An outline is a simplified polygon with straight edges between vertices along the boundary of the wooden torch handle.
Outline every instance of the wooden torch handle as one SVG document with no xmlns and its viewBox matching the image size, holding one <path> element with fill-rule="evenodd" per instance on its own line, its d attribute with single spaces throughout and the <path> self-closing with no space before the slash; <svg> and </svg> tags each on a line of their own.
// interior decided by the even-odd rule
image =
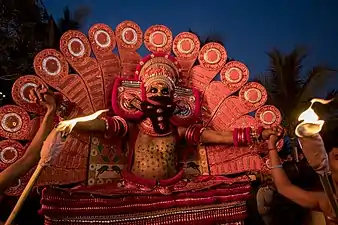
<svg viewBox="0 0 338 225">
<path fill-rule="evenodd" d="M 11 213 L 6 222 L 5 225 L 11 225 L 23 205 L 25 201 L 32 189 L 38 178 L 43 167 L 39 164 L 38 165 L 34 172 L 25 188 L 22 193 L 14 208 Z"/>
</svg>

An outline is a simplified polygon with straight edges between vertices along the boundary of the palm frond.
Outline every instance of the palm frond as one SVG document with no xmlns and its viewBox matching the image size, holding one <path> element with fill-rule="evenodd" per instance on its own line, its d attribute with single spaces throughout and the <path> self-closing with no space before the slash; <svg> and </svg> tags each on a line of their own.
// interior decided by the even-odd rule
<svg viewBox="0 0 338 225">
<path fill-rule="evenodd" d="M 337 99 L 336 98 L 338 95 L 338 90 L 337 89 L 333 89 L 329 91 L 328 91 L 326 95 L 326 99 L 331 99 L 335 98 L 335 100 L 337 100 L 338 101 L 338 99 Z"/>
<path fill-rule="evenodd" d="M 86 19 L 87 19 L 89 15 L 91 12 L 91 11 L 90 7 L 89 7 L 85 5 L 82 5 L 75 9 L 75 10 L 73 14 L 74 14 L 73 18 L 75 22 L 76 21 L 80 26 L 80 24 L 84 24 Z"/>
<path fill-rule="evenodd" d="M 224 37 L 220 34 L 214 33 L 209 35 L 201 42 L 201 46 L 205 45 L 206 44 L 211 42 L 215 42 L 221 44 L 223 47 L 224 45 Z"/>
<path fill-rule="evenodd" d="M 325 86 L 328 80 L 328 76 L 324 75 L 337 71 L 330 68 L 321 66 L 316 66 L 308 73 L 304 75 L 303 72 L 303 65 L 307 55 L 307 50 L 303 47 L 297 47 L 287 55 L 276 48 L 266 53 L 270 62 L 267 72 L 258 76 L 255 80 L 264 85 L 268 93 L 268 103 L 276 106 L 281 111 L 283 118 L 283 123 L 288 130 L 289 135 L 293 136 L 295 127 L 299 113 L 308 107 L 309 99 L 315 97 L 317 89 L 312 87 L 311 84 Z M 318 106 L 322 108 L 319 110 L 321 115 L 325 112 L 330 112 L 330 114 L 338 115 L 338 108 L 332 103 L 328 106 Z M 337 91 L 333 90 L 328 94 L 332 96 L 337 94 Z"/>
<path fill-rule="evenodd" d="M 303 100 L 308 99 L 312 96 L 311 95 L 316 88 L 322 88 L 327 82 L 330 74 L 337 73 L 337 70 L 330 68 L 326 66 L 319 65 L 314 67 L 307 73 L 305 82 L 304 83 L 300 89 L 297 101 L 300 102 L 305 101 Z"/>
<path fill-rule="evenodd" d="M 300 47 L 296 47 L 290 54 L 285 55 L 285 63 L 283 67 L 284 71 L 284 80 L 289 91 L 289 97 L 298 95 L 300 88 L 303 84 L 304 82 L 301 75 L 302 73 L 304 59 L 307 57 L 307 52 L 305 48 Z"/>
<path fill-rule="evenodd" d="M 193 31 L 190 27 L 188 30 L 188 32 L 192 33 L 196 35 L 201 42 L 202 39 L 198 33 Z"/>
<path fill-rule="evenodd" d="M 290 83 L 296 82 L 292 77 L 292 76 L 287 73 L 291 70 L 287 68 L 290 66 L 287 62 L 288 59 L 287 56 L 277 49 L 273 49 L 273 50 L 267 53 L 270 61 L 270 66 L 267 72 L 269 78 L 270 86 L 273 85 L 271 93 L 276 102 L 275 104 L 278 104 L 281 109 L 280 110 L 285 114 L 287 114 L 291 111 L 293 103 L 292 102 L 292 97 L 291 93 L 293 92 L 294 87 L 290 87 Z"/>
<path fill-rule="evenodd" d="M 271 82 L 271 75 L 270 77 L 268 73 L 262 73 L 258 75 L 253 79 L 250 81 L 259 83 L 264 86 L 267 91 L 268 95 L 267 105 L 268 104 L 272 104 L 279 108 L 283 108 L 278 106 L 278 102 L 279 103 L 281 102 L 276 100 L 279 100 L 275 98 L 278 98 L 278 93 L 275 91 L 277 87 L 276 87 L 274 82 Z"/>
<path fill-rule="evenodd" d="M 63 33 L 69 30 L 76 30 L 80 29 L 83 24 L 90 13 L 90 8 L 86 6 L 81 6 L 76 9 L 71 13 L 71 12 L 68 6 L 64 8 L 63 12 L 63 16 L 58 22 L 58 27 L 61 32 L 62 33 Z"/>
</svg>

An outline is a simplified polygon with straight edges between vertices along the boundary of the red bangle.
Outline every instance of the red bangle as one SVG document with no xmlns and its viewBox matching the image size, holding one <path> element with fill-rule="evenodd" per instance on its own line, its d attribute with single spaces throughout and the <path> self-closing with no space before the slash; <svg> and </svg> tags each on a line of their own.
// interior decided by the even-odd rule
<svg viewBox="0 0 338 225">
<path fill-rule="evenodd" d="M 128 130 L 128 126 L 126 122 L 123 118 L 116 116 L 112 117 L 103 117 L 102 120 L 104 120 L 106 125 L 105 139 L 106 138 L 111 138 L 112 136 L 116 136 L 123 137 L 127 134 Z"/>
<path fill-rule="evenodd" d="M 234 146 L 238 147 L 239 146 L 247 146 L 249 142 L 250 138 L 248 138 L 247 129 L 248 128 L 236 128 L 234 129 L 233 138 L 234 142 Z M 250 127 L 249 129 L 249 137 L 250 135 Z"/>
<path fill-rule="evenodd" d="M 242 133 L 242 138 L 245 146 L 249 145 L 248 144 L 248 140 L 246 138 L 246 128 L 243 128 Z"/>
<path fill-rule="evenodd" d="M 233 138 L 234 146 L 237 147 L 238 147 L 238 143 L 239 145 L 238 140 L 238 128 L 235 128 L 233 132 Z"/>
<path fill-rule="evenodd" d="M 118 132 L 120 137 L 124 137 L 127 134 L 128 130 L 128 125 L 126 121 L 121 117 L 117 116 L 114 116 L 115 119 L 118 125 L 118 129 L 117 132 Z"/>
<path fill-rule="evenodd" d="M 200 142 L 200 137 L 204 129 L 201 125 L 196 125 L 196 124 L 187 128 L 186 132 L 185 133 L 185 138 L 188 143 L 194 145 L 198 145 Z"/>
<path fill-rule="evenodd" d="M 241 131 L 241 133 L 242 145 L 245 146 L 247 145 L 247 143 L 245 139 L 245 128 L 242 128 Z"/>
<path fill-rule="evenodd" d="M 246 127 L 245 130 L 246 140 L 248 144 L 252 144 L 251 132 L 251 128 L 250 127 Z"/>
</svg>

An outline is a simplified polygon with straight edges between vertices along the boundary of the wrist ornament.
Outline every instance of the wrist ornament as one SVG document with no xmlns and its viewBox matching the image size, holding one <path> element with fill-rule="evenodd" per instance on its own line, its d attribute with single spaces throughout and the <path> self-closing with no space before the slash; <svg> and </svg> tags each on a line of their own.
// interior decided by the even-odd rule
<svg viewBox="0 0 338 225">
<path fill-rule="evenodd" d="M 251 128 L 251 127 L 248 127 L 244 128 L 235 128 L 233 132 L 233 138 L 234 146 L 237 147 L 242 146 L 246 146 L 260 142 L 262 139 L 262 137 L 263 127 L 260 127 L 256 130 Z"/>
<path fill-rule="evenodd" d="M 105 122 L 105 138 L 110 138 L 114 136 L 120 137 L 124 137 L 127 134 L 128 130 L 128 126 L 126 121 L 122 118 L 118 116 L 114 116 L 112 117 L 104 117 L 100 118 Z"/>
<path fill-rule="evenodd" d="M 282 163 L 281 163 L 277 165 L 272 166 L 271 164 L 271 160 L 269 159 L 267 159 L 266 164 L 266 166 L 270 169 L 278 169 L 278 168 L 282 169 L 283 167 Z"/>
<path fill-rule="evenodd" d="M 274 151 L 278 151 L 276 147 L 268 147 L 268 152 Z"/>
<path fill-rule="evenodd" d="M 195 124 L 188 127 L 185 133 L 185 139 L 188 144 L 193 145 L 198 145 L 200 142 L 200 138 L 202 133 L 205 129 L 202 125 L 198 124 Z"/>
</svg>

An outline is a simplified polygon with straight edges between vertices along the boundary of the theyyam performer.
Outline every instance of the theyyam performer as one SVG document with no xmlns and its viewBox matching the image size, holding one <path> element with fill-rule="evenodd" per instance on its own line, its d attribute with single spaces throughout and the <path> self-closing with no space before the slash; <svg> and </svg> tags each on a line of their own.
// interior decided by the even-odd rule
<svg viewBox="0 0 338 225">
<path fill-rule="evenodd" d="M 262 154 L 267 148 L 265 141 L 273 134 L 279 135 L 275 128 L 281 121 L 281 115 L 274 106 L 264 105 L 267 99 L 266 90 L 261 84 L 248 81 L 249 71 L 243 63 L 236 61 L 228 62 L 226 49 L 220 44 L 211 42 L 201 48 L 197 36 L 186 31 L 173 38 L 171 31 L 163 25 L 153 25 L 143 33 L 138 25 L 131 21 L 124 21 L 117 26 L 115 32 L 108 25 L 96 24 L 90 28 L 88 38 L 80 31 L 68 31 L 62 37 L 60 43 L 61 53 L 52 49 L 43 50 L 35 57 L 34 66 L 37 76 L 24 76 L 17 81 L 13 88 L 13 97 L 20 106 L 21 113 L 32 112 L 41 113 L 37 107 L 24 101 L 25 89 L 44 82 L 63 94 L 62 113 L 64 119 L 56 128 L 68 135 L 64 148 L 51 165 L 43 170 L 37 185 L 46 187 L 43 192 L 41 213 L 46 216 L 46 224 L 98 224 L 102 222 L 113 224 L 241 224 L 247 215 L 245 202 L 250 196 L 250 180 L 245 174 L 267 170 Z M 143 42 L 151 53 L 142 59 L 137 52 Z M 77 71 L 78 75 L 68 74 L 68 63 Z M 2 127 L 1 135 L 9 138 L 6 128 Z M 16 113 L 14 117 L 24 123 L 20 114 Z M 118 49 L 118 55 L 112 52 L 116 44 Z M 10 112 L 5 111 L 1 115 L 3 119 Z M 218 73 L 221 78 L 218 82 L 214 79 Z M 255 111 L 255 116 L 247 115 Z M 91 57 L 92 50 L 96 58 Z M 26 138 L 21 136 L 17 140 Z"/>
</svg>

